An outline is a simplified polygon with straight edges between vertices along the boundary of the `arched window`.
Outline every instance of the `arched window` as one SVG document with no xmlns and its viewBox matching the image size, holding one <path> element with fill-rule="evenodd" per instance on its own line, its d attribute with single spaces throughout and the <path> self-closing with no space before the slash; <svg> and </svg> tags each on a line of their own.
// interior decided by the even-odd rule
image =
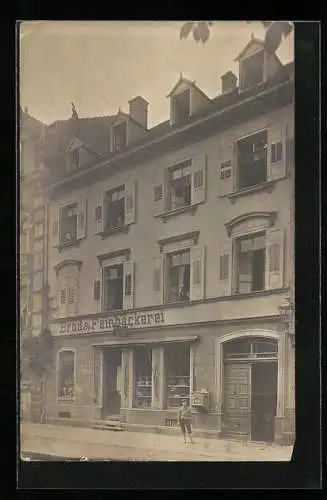
<svg viewBox="0 0 327 500">
<path fill-rule="evenodd" d="M 58 364 L 57 368 L 58 372 L 58 399 L 70 401 L 74 399 L 75 391 L 75 352 L 71 350 L 64 350 L 58 352 Z"/>
<path fill-rule="evenodd" d="M 224 346 L 224 360 L 243 359 L 271 358 L 277 358 L 277 342 L 273 340 L 252 338 L 250 339 L 244 339 L 233 341 L 228 341 Z"/>
</svg>

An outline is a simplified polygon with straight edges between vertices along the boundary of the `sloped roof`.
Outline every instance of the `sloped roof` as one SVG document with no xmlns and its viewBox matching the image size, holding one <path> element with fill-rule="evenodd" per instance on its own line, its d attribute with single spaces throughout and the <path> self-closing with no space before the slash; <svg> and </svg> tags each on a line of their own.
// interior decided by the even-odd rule
<svg viewBox="0 0 327 500">
<path fill-rule="evenodd" d="M 250 40 L 246 45 L 239 55 L 233 60 L 238 61 L 243 58 L 246 53 L 251 46 L 254 45 L 258 45 L 264 48 L 264 41 L 255 37 L 252 36 Z"/>
</svg>

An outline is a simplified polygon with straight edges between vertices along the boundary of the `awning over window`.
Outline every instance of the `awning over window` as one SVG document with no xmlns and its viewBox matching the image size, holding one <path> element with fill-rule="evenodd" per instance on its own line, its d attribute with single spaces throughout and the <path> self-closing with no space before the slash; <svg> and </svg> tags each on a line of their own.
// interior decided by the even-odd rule
<svg viewBox="0 0 327 500">
<path fill-rule="evenodd" d="M 158 344 L 167 343 L 193 342 L 198 341 L 198 336 L 188 336 L 184 337 L 172 337 L 160 338 L 134 339 L 112 340 L 104 342 L 95 343 L 91 346 L 98 347 L 111 347 L 113 348 L 118 347 L 138 345 Z"/>
</svg>

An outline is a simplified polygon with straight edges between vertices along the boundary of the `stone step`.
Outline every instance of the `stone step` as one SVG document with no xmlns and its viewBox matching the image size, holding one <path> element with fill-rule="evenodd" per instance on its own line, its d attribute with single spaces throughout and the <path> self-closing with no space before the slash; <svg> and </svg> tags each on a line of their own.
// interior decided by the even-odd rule
<svg viewBox="0 0 327 500">
<path fill-rule="evenodd" d="M 96 429 L 109 430 L 122 431 L 124 430 L 122 426 L 121 425 L 120 421 L 112 420 L 105 420 L 101 421 L 97 421 L 91 426 Z"/>
</svg>

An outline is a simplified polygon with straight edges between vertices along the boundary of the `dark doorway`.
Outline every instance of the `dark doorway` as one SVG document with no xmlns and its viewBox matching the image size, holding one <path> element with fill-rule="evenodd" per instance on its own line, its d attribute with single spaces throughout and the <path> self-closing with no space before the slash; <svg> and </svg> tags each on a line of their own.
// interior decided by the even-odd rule
<svg viewBox="0 0 327 500">
<path fill-rule="evenodd" d="M 104 349 L 103 358 L 104 363 L 103 382 L 103 417 L 106 418 L 120 415 L 121 399 L 121 350 L 117 349 Z"/>
<path fill-rule="evenodd" d="M 267 362 L 256 362 L 252 364 L 251 375 L 251 432 L 251 438 L 253 441 L 274 442 L 276 409 L 277 403 L 277 362 L 265 361 Z"/>
</svg>

